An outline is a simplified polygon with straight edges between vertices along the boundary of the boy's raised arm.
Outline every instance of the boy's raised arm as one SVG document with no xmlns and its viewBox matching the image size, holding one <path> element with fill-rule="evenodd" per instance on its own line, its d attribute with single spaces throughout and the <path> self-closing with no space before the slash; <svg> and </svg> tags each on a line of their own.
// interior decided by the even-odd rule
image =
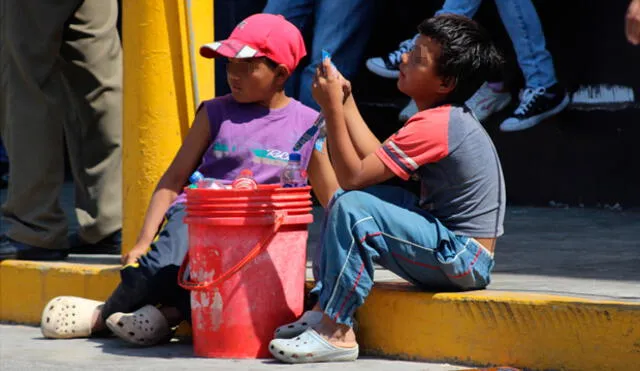
<svg viewBox="0 0 640 371">
<path fill-rule="evenodd" d="M 362 117 L 358 109 L 352 94 L 350 94 L 347 98 L 344 105 L 344 114 L 349 134 L 358 154 L 361 159 L 363 159 L 368 155 L 375 152 L 381 145 L 380 141 L 377 138 L 372 132 Z"/>
<path fill-rule="evenodd" d="M 392 170 L 388 168 L 374 152 L 370 153 L 364 158 L 360 158 L 357 148 L 351 138 L 346 122 L 343 101 L 344 96 L 341 79 L 332 74 L 325 75 L 323 71 L 329 69 L 331 63 L 327 58 L 323 63 L 322 68 L 318 68 L 312 88 L 314 98 L 320 106 L 326 120 L 329 148 L 333 165 L 340 186 L 345 189 L 359 189 L 385 181 L 395 176 Z"/>
</svg>

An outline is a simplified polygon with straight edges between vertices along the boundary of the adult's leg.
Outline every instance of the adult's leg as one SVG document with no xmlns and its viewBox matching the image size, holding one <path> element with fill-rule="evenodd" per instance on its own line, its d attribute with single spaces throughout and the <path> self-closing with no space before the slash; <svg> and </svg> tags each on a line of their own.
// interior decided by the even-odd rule
<svg viewBox="0 0 640 371">
<path fill-rule="evenodd" d="M 540 20 L 536 10 L 531 0 L 496 0 L 496 5 L 502 21 L 512 41 L 519 65 L 524 75 L 527 88 L 549 88 L 557 82 L 555 71 L 551 55 L 546 46 L 545 38 Z"/>
<path fill-rule="evenodd" d="M 367 0 L 344 0 L 340 1 L 328 0 L 320 0 L 315 2 L 314 26 L 309 65 L 301 71 L 299 100 L 306 105 L 319 109 L 311 94 L 311 86 L 316 68 L 322 60 L 322 48 L 332 53 L 332 61 L 345 77 L 349 79 L 354 77 L 362 62 L 363 54 L 373 26 L 374 16 L 374 2 Z"/>
<path fill-rule="evenodd" d="M 122 152 L 121 148 L 122 136 L 122 53 L 120 40 L 117 30 L 118 7 L 117 0 L 85 0 L 70 20 L 62 50 L 62 56 L 67 61 L 64 71 L 70 87 L 70 94 L 73 98 L 74 119 L 64 123 L 70 162 L 75 181 L 76 213 L 80 225 L 79 236 L 88 243 L 95 243 L 121 229 L 122 221 Z"/>
<path fill-rule="evenodd" d="M 446 0 L 443 5 L 441 9 L 436 12 L 435 15 L 450 13 L 465 16 L 469 18 L 473 18 L 477 12 L 483 0 Z"/>
<path fill-rule="evenodd" d="M 2 71 L 0 75 L 0 127 L 10 162 L 7 198 L 2 208 L 4 220 L 9 226 L 7 236 L 14 241 L 46 249 L 63 250 L 68 247 L 66 218 L 59 204 L 59 196 L 64 176 L 64 138 L 63 125 L 67 118 L 69 104 L 66 89 L 66 82 L 62 71 L 63 63 L 59 56 L 65 25 L 81 2 L 72 0 L 59 2 L 31 0 L 1 0 L 0 36 L 0 64 Z"/>
<path fill-rule="evenodd" d="M 312 20 L 312 15 L 314 11 L 314 5 L 318 0 L 269 0 L 263 9 L 263 13 L 274 14 L 278 14 L 283 16 L 290 22 L 296 26 L 303 33 L 309 25 Z M 299 99 L 300 95 L 299 86 L 300 88 L 301 70 L 304 66 L 299 66 L 286 83 L 286 91 L 289 96 Z"/>
</svg>

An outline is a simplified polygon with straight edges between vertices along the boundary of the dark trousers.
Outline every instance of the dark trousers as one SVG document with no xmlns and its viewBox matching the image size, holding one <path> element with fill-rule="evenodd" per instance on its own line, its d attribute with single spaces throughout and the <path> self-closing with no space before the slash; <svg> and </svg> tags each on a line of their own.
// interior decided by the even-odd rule
<svg viewBox="0 0 640 371">
<path fill-rule="evenodd" d="M 177 280 L 179 268 L 188 250 L 188 229 L 183 220 L 186 214 L 184 204 L 178 204 L 169 209 L 166 215 L 166 220 L 149 252 L 138 260 L 139 265 L 124 267 L 121 271 L 121 282 L 106 302 L 102 310 L 102 315 L 104 319 L 117 312 L 132 312 L 146 305 L 159 305 L 175 307 L 181 312 L 185 319 L 190 320 L 191 313 L 189 292 L 178 285 Z"/>
</svg>

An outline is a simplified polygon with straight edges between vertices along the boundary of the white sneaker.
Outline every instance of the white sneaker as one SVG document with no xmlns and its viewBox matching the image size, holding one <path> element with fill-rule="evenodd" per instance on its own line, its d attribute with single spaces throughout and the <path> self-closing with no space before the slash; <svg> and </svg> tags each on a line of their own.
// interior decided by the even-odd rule
<svg viewBox="0 0 640 371">
<path fill-rule="evenodd" d="M 399 120 L 403 122 L 404 122 L 408 121 L 411 117 L 418 113 L 418 108 L 415 101 L 412 98 L 410 101 L 400 113 L 399 116 Z"/>
<path fill-rule="evenodd" d="M 373 73 L 385 78 L 396 79 L 399 77 L 399 66 L 401 63 L 402 54 L 407 53 L 413 49 L 416 40 L 419 34 L 410 39 L 401 42 L 398 49 L 390 53 L 385 57 L 378 57 L 367 59 L 366 64 L 367 68 Z"/>
<path fill-rule="evenodd" d="M 485 82 L 474 94 L 473 96 L 466 101 L 466 105 L 473 111 L 479 121 L 483 121 L 491 115 L 505 108 L 511 101 L 511 94 L 508 92 L 498 92 L 494 90 Z"/>
</svg>

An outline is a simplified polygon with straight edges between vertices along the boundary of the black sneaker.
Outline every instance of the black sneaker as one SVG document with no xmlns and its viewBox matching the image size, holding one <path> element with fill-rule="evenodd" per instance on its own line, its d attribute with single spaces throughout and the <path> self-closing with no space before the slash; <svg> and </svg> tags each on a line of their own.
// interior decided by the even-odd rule
<svg viewBox="0 0 640 371">
<path fill-rule="evenodd" d="M 9 259 L 18 260 L 54 261 L 64 260 L 68 254 L 68 250 L 60 250 L 46 249 L 22 243 L 11 239 L 4 235 L 0 235 L 0 261 Z"/>
<path fill-rule="evenodd" d="M 533 127 L 548 118 L 559 113 L 567 107 L 570 102 L 569 96 L 564 89 L 558 83 L 548 88 L 526 88 L 522 95 L 520 104 L 513 114 L 500 125 L 500 130 L 506 132 L 523 130 Z"/>
<path fill-rule="evenodd" d="M 70 248 L 70 254 L 96 254 L 119 255 L 121 254 L 121 249 L 122 237 L 121 230 L 119 230 L 93 244 L 86 242 L 76 233 L 72 234 L 69 238 Z"/>
<path fill-rule="evenodd" d="M 399 66 L 401 63 L 402 54 L 407 53 L 413 49 L 416 40 L 419 34 L 413 38 L 401 42 L 398 49 L 390 53 L 385 57 L 378 57 L 367 59 L 366 64 L 367 68 L 372 72 L 382 77 L 396 79 L 399 77 Z"/>
</svg>

